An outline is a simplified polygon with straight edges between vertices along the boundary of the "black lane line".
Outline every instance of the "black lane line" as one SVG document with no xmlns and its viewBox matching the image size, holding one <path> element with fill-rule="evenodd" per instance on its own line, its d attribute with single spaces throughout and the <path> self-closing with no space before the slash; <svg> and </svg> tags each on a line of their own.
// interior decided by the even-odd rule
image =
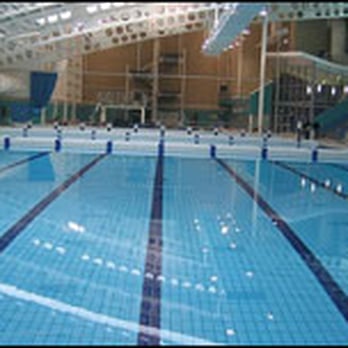
<svg viewBox="0 0 348 348">
<path fill-rule="evenodd" d="M 348 199 L 348 194 L 341 192 L 339 192 L 332 187 L 330 186 L 325 186 L 325 183 L 323 183 L 316 179 L 311 177 L 308 175 L 282 162 L 276 161 L 270 161 L 268 162 L 273 163 L 283 168 L 288 170 L 297 175 L 307 179 L 308 180 L 325 189 L 331 192 L 344 199 Z"/>
<path fill-rule="evenodd" d="M 73 175 L 59 186 L 53 191 L 44 198 L 37 204 L 26 214 L 16 223 L 5 232 L 0 238 L 0 253 L 23 231 L 28 224 L 32 221 L 54 200 L 71 185 L 98 162 L 107 155 L 103 154 L 97 157 L 92 161 Z"/>
<path fill-rule="evenodd" d="M 236 181 L 251 197 L 260 207 L 275 223 L 275 225 L 285 237 L 300 256 L 325 290 L 347 322 L 348 320 L 348 297 L 332 277 L 326 269 L 306 245 L 301 240 L 286 222 L 270 206 L 258 193 L 221 159 L 216 158 L 216 160 Z"/>
<path fill-rule="evenodd" d="M 155 329 L 155 332 L 159 332 L 160 326 L 161 287 L 161 282 L 156 278 L 161 275 L 162 267 L 162 209 L 163 187 L 163 155 L 160 154 L 158 157 L 153 191 L 151 217 L 149 229 L 149 235 L 148 239 L 147 250 L 142 293 L 142 298 L 139 323 L 142 327 L 139 330 L 137 343 L 141 346 L 160 346 L 160 337 L 159 333 L 151 333 L 146 330 L 147 327 Z M 153 277 L 149 278 L 146 274 L 152 273 Z"/>
<path fill-rule="evenodd" d="M 2 168 L 0 168 L 0 173 L 1 173 L 19 165 L 26 163 L 31 161 L 49 154 L 51 152 L 43 152 L 36 154 L 27 158 L 23 159 L 8 165 Z"/>
</svg>

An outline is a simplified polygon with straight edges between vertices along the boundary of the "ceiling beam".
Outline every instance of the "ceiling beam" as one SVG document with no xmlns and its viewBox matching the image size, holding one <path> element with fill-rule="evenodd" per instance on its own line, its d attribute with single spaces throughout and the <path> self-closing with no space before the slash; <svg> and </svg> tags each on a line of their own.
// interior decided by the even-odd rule
<svg viewBox="0 0 348 348">
<path fill-rule="evenodd" d="M 229 28 L 228 23 L 233 28 L 244 27 L 251 19 L 233 17 L 232 4 L 238 3 L 196 3 L 182 2 L 122 3 L 79 2 L 33 3 L 8 3 L 2 2 L 0 6 L 0 69 L 31 69 L 45 63 L 54 62 L 71 57 L 86 54 L 100 50 L 125 45 L 158 37 L 163 37 L 196 30 L 207 29 L 211 31 L 208 39 L 222 35 L 226 44 L 230 44 L 232 40 L 238 36 L 238 30 L 230 31 L 223 33 L 223 27 Z M 257 4 L 268 4 L 268 22 L 281 21 L 293 21 L 329 18 L 348 18 L 348 3 L 322 2 L 291 2 L 285 3 L 239 3 L 239 9 L 246 5 L 254 9 L 249 11 L 251 17 L 256 11 Z M 251 21 L 258 22 L 261 18 L 257 14 Z M 221 41 L 217 40 L 220 52 Z"/>
</svg>

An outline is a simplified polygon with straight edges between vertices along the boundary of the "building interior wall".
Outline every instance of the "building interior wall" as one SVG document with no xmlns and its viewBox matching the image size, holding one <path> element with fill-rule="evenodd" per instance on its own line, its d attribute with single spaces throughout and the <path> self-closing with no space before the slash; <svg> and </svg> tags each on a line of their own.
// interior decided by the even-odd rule
<svg viewBox="0 0 348 348">
<path fill-rule="evenodd" d="M 247 95 L 258 86 L 259 76 L 259 64 L 260 56 L 258 44 L 260 40 L 261 25 L 256 24 L 251 27 L 250 35 L 246 36 L 240 46 L 222 53 L 218 56 L 206 56 L 201 49 L 204 39 L 207 34 L 204 30 L 167 37 L 159 38 L 159 56 L 170 54 L 184 54 L 183 68 L 167 67 L 160 65 L 159 90 L 176 89 L 183 93 L 183 104 L 188 108 L 199 107 L 205 109 L 210 109 L 218 107 L 219 91 L 222 84 L 227 86 L 227 90 L 230 96 Z M 110 49 L 91 54 L 85 56 L 83 64 L 83 102 L 97 102 L 96 97 L 98 90 L 106 89 L 125 90 L 127 85 L 130 90 L 137 88 L 134 80 L 127 71 L 143 69 L 149 71 L 153 65 L 155 39 L 143 42 Z M 172 74 L 171 78 L 165 77 Z"/>
<path fill-rule="evenodd" d="M 141 90 L 148 93 L 149 109 L 182 109 L 193 114 L 197 111 L 220 113 L 221 109 L 221 97 L 233 99 L 243 98 L 248 99 L 260 86 L 261 23 L 255 23 L 250 26 L 250 32 L 236 48 L 226 50 L 217 56 L 208 56 L 203 53 L 201 47 L 208 34 L 207 30 L 199 30 L 172 36 L 159 38 L 113 48 L 65 60 L 64 65 L 58 72 L 59 78 L 52 100 L 57 107 L 48 107 L 52 110 L 51 120 L 61 113 L 74 113 L 65 117 L 73 120 L 82 116 L 75 112 L 77 103 L 90 106 L 85 116 L 87 120 L 103 93 L 114 92 L 129 96 L 134 91 Z M 344 19 L 331 20 L 319 19 L 318 20 L 275 22 L 269 23 L 267 51 L 302 51 L 319 56 L 324 54 L 323 58 L 330 58 L 339 63 L 344 63 L 347 55 L 345 42 L 347 25 Z M 154 91 L 156 69 L 158 69 L 158 93 L 169 91 L 177 93 L 180 97 L 175 100 L 154 104 L 151 95 Z M 183 57 L 181 63 L 176 65 L 164 64 L 160 62 L 161 57 L 176 54 Z M 272 60 L 267 60 L 265 83 L 275 78 Z M 133 72 L 149 73 L 151 77 L 141 83 L 135 79 Z M 241 116 L 243 125 L 248 124 L 248 119 L 243 112 Z M 232 120 L 237 124 L 237 116 Z"/>
</svg>

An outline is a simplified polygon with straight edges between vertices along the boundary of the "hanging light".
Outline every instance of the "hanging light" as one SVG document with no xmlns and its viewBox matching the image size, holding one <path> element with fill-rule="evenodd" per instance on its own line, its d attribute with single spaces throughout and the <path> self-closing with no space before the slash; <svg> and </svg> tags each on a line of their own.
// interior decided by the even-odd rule
<svg viewBox="0 0 348 348">
<path fill-rule="evenodd" d="M 322 89 L 322 85 L 320 84 L 318 84 L 317 87 L 317 92 L 320 93 L 321 93 Z"/>
<path fill-rule="evenodd" d="M 345 85 L 343 89 L 344 93 L 347 94 L 348 94 L 348 85 Z"/>
<path fill-rule="evenodd" d="M 306 92 L 307 94 L 311 94 L 312 90 L 311 86 L 308 85 L 306 88 Z"/>
<path fill-rule="evenodd" d="M 337 87 L 333 86 L 331 88 L 331 94 L 333 97 L 336 93 L 336 88 Z"/>
</svg>

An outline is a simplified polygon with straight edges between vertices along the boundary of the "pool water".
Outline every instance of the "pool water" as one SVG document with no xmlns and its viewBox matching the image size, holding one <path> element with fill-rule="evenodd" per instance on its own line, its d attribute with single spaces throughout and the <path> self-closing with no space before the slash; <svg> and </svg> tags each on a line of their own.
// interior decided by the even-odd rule
<svg viewBox="0 0 348 348">
<path fill-rule="evenodd" d="M 235 345 L 346 345 L 348 341 L 348 247 L 347 220 L 348 202 L 344 194 L 348 181 L 348 167 L 343 164 L 209 158 L 184 158 L 173 156 L 139 156 L 112 154 L 23 151 L 0 151 L 0 252 L 0 345 L 9 344 L 170 345 Z"/>
</svg>

